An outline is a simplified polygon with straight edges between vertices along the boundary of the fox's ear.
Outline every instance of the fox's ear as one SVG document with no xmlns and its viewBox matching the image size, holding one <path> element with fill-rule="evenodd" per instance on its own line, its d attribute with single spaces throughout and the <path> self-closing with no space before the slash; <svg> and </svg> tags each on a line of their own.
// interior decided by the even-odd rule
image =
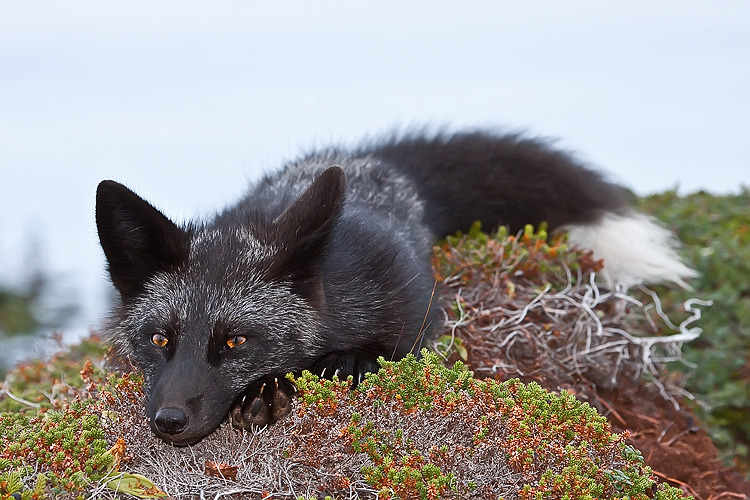
<svg viewBox="0 0 750 500">
<path fill-rule="evenodd" d="M 105 180 L 98 185 L 96 197 L 96 221 L 100 242 L 108 262 L 108 269 L 113 284 L 119 291 L 124 301 L 134 298 L 141 293 L 149 279 L 159 272 L 169 270 L 187 260 L 189 249 L 188 235 L 154 207 L 124 186 L 114 181 Z"/>
<path fill-rule="evenodd" d="M 321 238 L 326 238 L 332 227 L 340 208 L 345 193 L 345 175 L 342 169 L 336 165 L 328 168 L 315 178 L 311 185 L 288 207 L 272 222 L 277 233 L 283 240 L 284 246 L 295 246 L 299 248 L 311 246 L 316 246 Z"/>
<path fill-rule="evenodd" d="M 311 295 L 303 290 L 315 280 L 316 265 L 340 211 L 344 199 L 346 182 L 343 170 L 337 166 L 332 166 L 318 175 L 308 189 L 273 221 L 273 230 L 280 248 L 275 260 L 273 273 L 286 275 L 302 286 L 300 290 L 303 295 Z"/>
</svg>

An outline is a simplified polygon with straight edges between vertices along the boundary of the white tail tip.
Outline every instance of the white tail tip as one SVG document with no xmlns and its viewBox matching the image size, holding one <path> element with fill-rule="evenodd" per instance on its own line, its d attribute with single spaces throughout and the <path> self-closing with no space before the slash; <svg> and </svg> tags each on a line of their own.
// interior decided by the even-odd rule
<svg viewBox="0 0 750 500">
<path fill-rule="evenodd" d="M 649 216 L 635 212 L 623 214 L 607 213 L 597 222 L 589 225 L 567 226 L 570 244 L 585 249 L 591 249 L 595 259 L 603 259 L 604 265 L 602 275 L 609 284 L 620 282 L 628 286 L 644 283 L 659 283 L 670 282 L 689 289 L 686 279 L 697 277 L 698 273 L 683 263 L 677 252 L 680 243 L 672 233 Z"/>
</svg>

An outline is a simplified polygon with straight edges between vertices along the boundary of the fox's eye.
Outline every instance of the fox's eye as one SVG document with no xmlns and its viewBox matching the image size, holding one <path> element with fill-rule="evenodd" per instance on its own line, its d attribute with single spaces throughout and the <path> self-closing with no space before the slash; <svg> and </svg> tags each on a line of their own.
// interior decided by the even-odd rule
<svg viewBox="0 0 750 500">
<path fill-rule="evenodd" d="M 152 344 L 153 344 L 159 347 L 164 347 L 168 344 L 169 340 L 165 335 L 158 333 L 156 333 L 152 335 L 151 340 Z"/>
<path fill-rule="evenodd" d="M 236 336 L 230 337 L 226 342 L 226 346 L 231 349 L 239 346 L 243 344 L 248 340 L 245 336 L 237 335 Z"/>
</svg>

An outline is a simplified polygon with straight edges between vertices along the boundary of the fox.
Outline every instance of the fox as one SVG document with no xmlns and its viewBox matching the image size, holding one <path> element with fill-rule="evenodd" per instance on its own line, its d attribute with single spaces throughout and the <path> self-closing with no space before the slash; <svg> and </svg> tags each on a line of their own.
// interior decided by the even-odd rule
<svg viewBox="0 0 750 500">
<path fill-rule="evenodd" d="M 419 350 L 441 323 L 431 303 L 436 283 L 429 260 L 437 239 L 468 229 L 477 221 L 489 229 L 505 225 L 513 232 L 546 222 L 549 231 L 567 231 L 570 244 L 591 250 L 604 264 L 603 277 L 607 283 L 629 286 L 645 282 L 685 283 L 697 274 L 678 256 L 679 243 L 668 229 L 629 205 L 626 189 L 543 139 L 477 130 L 446 134 L 393 134 L 352 147 L 334 147 L 313 151 L 250 184 L 246 196 L 209 219 L 177 223 L 124 185 L 105 179 L 97 187 L 95 218 L 110 280 L 119 295 L 106 321 L 105 333 L 145 376 L 146 415 L 153 434 L 178 447 L 197 443 L 228 419 L 242 429 L 272 424 L 289 413 L 295 387 L 284 376 L 306 370 L 325 378 L 352 378 L 354 387 L 379 367 L 377 358 L 400 359 Z"/>
</svg>

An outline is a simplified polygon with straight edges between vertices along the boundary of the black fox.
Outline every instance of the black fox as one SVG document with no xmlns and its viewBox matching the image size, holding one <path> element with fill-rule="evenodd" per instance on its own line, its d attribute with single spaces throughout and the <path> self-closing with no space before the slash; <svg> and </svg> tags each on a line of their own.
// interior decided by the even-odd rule
<svg viewBox="0 0 750 500">
<path fill-rule="evenodd" d="M 354 149 L 325 149 L 288 164 L 254 184 L 240 202 L 207 221 L 176 225 L 146 201 L 115 181 L 102 181 L 97 190 L 96 220 L 111 279 L 122 300 L 113 310 L 108 329 L 118 345 L 146 373 L 147 413 L 154 433 L 177 446 L 195 443 L 214 430 L 229 414 L 239 426 L 270 424 L 288 411 L 291 388 L 283 375 L 307 369 L 326 377 L 352 375 L 356 384 L 366 372 L 376 370 L 378 356 L 398 359 L 421 348 L 423 323 L 433 330 L 438 322 L 429 310 L 434 281 L 429 257 L 436 238 L 469 228 L 478 219 L 486 230 L 503 224 L 515 232 L 527 224 L 547 222 L 550 230 L 567 229 L 574 244 L 593 249 L 596 257 L 605 259 L 605 279 L 633 284 L 642 281 L 671 281 L 681 284 L 694 273 L 676 255 L 671 234 L 628 206 L 622 189 L 543 142 L 514 135 L 469 132 L 453 135 L 391 137 Z"/>
</svg>

